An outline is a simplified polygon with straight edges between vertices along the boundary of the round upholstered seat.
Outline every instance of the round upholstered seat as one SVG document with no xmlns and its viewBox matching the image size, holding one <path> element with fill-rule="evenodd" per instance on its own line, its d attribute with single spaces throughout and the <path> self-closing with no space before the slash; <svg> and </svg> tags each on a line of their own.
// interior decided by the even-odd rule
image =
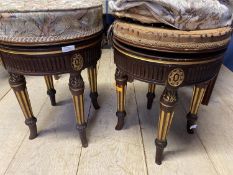
<svg viewBox="0 0 233 175">
<path fill-rule="evenodd" d="M 149 50 L 153 50 L 171 52 L 189 53 L 204 52 L 220 50 L 226 48 L 230 40 L 231 34 L 231 27 L 226 27 L 220 28 L 207 30 L 185 31 L 178 30 L 171 28 L 153 27 L 140 25 L 140 24 L 129 23 L 120 21 L 115 22 L 113 31 L 114 33 L 114 37 L 126 44 L 145 49 Z"/>
<path fill-rule="evenodd" d="M 84 69 L 88 69 L 88 75 L 91 89 L 90 95 L 94 109 L 100 109 L 97 100 L 98 95 L 97 88 L 97 76 L 96 65 L 101 55 L 102 31 L 103 27 L 102 14 L 102 0 L 19 0 L 21 1 L 12 0 L 0 1 L 0 58 L 2 59 L 3 65 L 10 75 L 9 82 L 16 95 L 17 99 L 25 117 L 25 124 L 29 126 L 30 132 L 29 140 L 37 137 L 37 132 L 36 119 L 33 113 L 26 86 L 26 81 L 24 75 L 29 75 L 44 76 L 47 88 L 47 93 L 50 97 L 51 105 L 56 105 L 55 96 L 56 92 L 53 81 L 53 75 L 70 73 L 69 86 L 73 99 L 77 124 L 83 148 L 88 146 L 86 135 L 86 122 L 84 110 L 84 82 L 81 73 Z"/>
<path fill-rule="evenodd" d="M 167 137 L 175 112 L 175 107 L 179 98 L 177 92 L 179 88 L 187 86 L 194 86 L 193 95 L 189 113 L 187 115 L 187 123 L 186 127 L 188 133 L 193 134 L 197 124 L 198 115 L 197 115 L 200 104 L 207 104 L 211 95 L 215 82 L 223 61 L 225 51 L 230 40 L 231 31 L 231 27 L 225 27 L 214 29 L 205 30 L 185 31 L 179 30 L 169 27 L 158 25 L 160 27 L 132 23 L 132 19 L 125 22 L 119 20 L 114 23 L 113 30 L 114 61 L 117 67 L 115 76 L 116 82 L 117 110 L 116 114 L 118 118 L 116 129 L 120 130 L 123 128 L 126 115 L 126 91 L 127 83 L 137 80 L 149 83 L 147 96 L 148 100 L 146 108 L 151 109 L 157 84 L 166 86 L 160 98 L 160 108 L 157 132 L 157 136 L 155 141 L 156 147 L 156 157 L 155 161 L 159 166 L 162 162 L 164 149 L 167 145 Z"/>
<path fill-rule="evenodd" d="M 47 1 L 33 0 L 35 1 L 24 0 L 17 2 L 13 0 L 10 0 L 1 2 L 0 15 L 0 40 L 2 43 L 26 45 L 32 43 L 36 45 L 51 43 L 53 44 L 57 42 L 69 42 L 72 40 L 84 38 L 92 35 L 97 33 L 101 31 L 103 27 L 102 18 L 102 8 L 100 0 L 94 1 L 90 1 L 80 0 L 76 1 L 72 0 L 59 0 L 61 1 L 53 0 Z"/>
</svg>

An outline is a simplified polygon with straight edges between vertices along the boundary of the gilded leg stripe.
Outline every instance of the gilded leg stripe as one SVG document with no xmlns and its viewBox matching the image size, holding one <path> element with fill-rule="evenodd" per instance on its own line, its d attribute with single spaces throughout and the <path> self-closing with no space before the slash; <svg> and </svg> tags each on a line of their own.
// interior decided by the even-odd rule
<svg viewBox="0 0 233 175">
<path fill-rule="evenodd" d="M 90 69 L 89 68 L 87 69 L 88 73 L 88 80 L 91 88 L 92 90 L 91 84 L 90 73 Z"/>
<path fill-rule="evenodd" d="M 196 106 L 195 107 L 195 114 L 197 114 L 198 110 L 204 95 L 204 90 L 205 92 L 204 88 L 202 88 L 198 97 L 198 101 Z"/>
<path fill-rule="evenodd" d="M 124 109 L 126 101 L 125 100 L 125 88 L 127 87 L 124 87 L 124 90 L 122 96 L 123 96 L 122 99 L 122 103 L 123 107 L 122 111 L 126 110 Z"/>
<path fill-rule="evenodd" d="M 169 115 L 171 114 L 169 113 L 170 114 L 166 113 L 164 119 L 163 127 L 162 132 L 162 136 L 161 140 L 165 140 L 164 139 L 166 136 L 166 132 L 169 120 L 168 114 Z"/>
<path fill-rule="evenodd" d="M 75 113 L 77 124 L 78 122 L 77 118 L 77 114 L 76 101 L 74 95 L 73 97 L 73 101 Z"/>
<path fill-rule="evenodd" d="M 195 93 L 196 91 L 196 86 L 194 86 L 192 94 L 191 104 L 190 107 L 190 111 L 192 111 L 192 108 L 194 104 Z"/>
<path fill-rule="evenodd" d="M 80 112 L 80 119 L 82 124 L 85 123 L 84 114 L 84 106 L 83 102 L 84 104 L 83 100 L 83 96 L 81 95 L 79 96 L 80 104 L 80 110 L 79 108 Z"/>
<path fill-rule="evenodd" d="M 119 92 L 117 90 L 117 109 L 119 112 L 120 108 L 120 101 Z"/>
<path fill-rule="evenodd" d="M 174 115 L 174 112 L 173 112 L 170 118 L 168 130 L 169 131 L 171 126 Z M 168 132 L 167 133 L 168 135 Z"/>
<path fill-rule="evenodd" d="M 54 89 L 53 79 L 52 76 L 44 76 L 46 84 L 48 91 L 50 89 Z"/>
<path fill-rule="evenodd" d="M 93 93 L 94 90 L 93 80 L 93 76 L 92 72 L 93 74 L 92 67 L 89 71 L 90 81 L 91 90 Z"/>
<path fill-rule="evenodd" d="M 160 116 L 159 129 L 159 140 L 163 139 L 162 138 L 162 132 L 164 124 L 164 120 L 165 112 L 163 111 L 162 110 Z"/>
<path fill-rule="evenodd" d="M 170 128 L 174 114 L 174 112 L 171 114 L 170 112 L 166 113 L 164 112 L 166 111 L 161 111 L 160 114 L 159 122 L 158 126 L 158 130 L 157 137 L 159 140 L 165 141 L 166 139 L 166 137 Z"/>
<path fill-rule="evenodd" d="M 154 84 L 149 84 L 148 89 L 149 94 L 150 93 L 154 93 L 155 91 L 156 85 Z"/>
<path fill-rule="evenodd" d="M 79 105 L 78 96 L 74 96 L 74 100 L 76 115 L 77 123 L 80 124 L 81 124 L 80 116 Z"/>
<path fill-rule="evenodd" d="M 31 104 L 28 92 L 26 89 L 26 96 L 28 100 L 29 106 L 32 116 L 33 116 L 33 113 Z"/>
<path fill-rule="evenodd" d="M 45 78 L 47 89 L 51 89 L 50 88 L 49 82 L 47 77 L 45 75 L 44 79 Z"/>
<path fill-rule="evenodd" d="M 80 123 L 78 124 L 82 124 L 82 116 L 81 111 L 80 107 L 81 109 L 81 104 L 79 96 L 76 96 L 78 103 L 76 104 L 78 104 L 77 108 L 78 112 L 78 116 L 77 116 L 79 119 Z"/>
<path fill-rule="evenodd" d="M 96 68 L 88 68 L 88 77 L 91 90 L 91 92 L 97 92 L 97 75 Z"/>
<path fill-rule="evenodd" d="M 122 92 L 119 92 L 120 102 L 120 109 L 118 110 L 122 111 Z"/>
<path fill-rule="evenodd" d="M 22 99 L 20 93 L 19 92 L 15 92 L 16 96 L 21 108 L 26 119 L 28 119 L 28 116 L 24 107 L 24 105 L 21 99 Z"/>
<path fill-rule="evenodd" d="M 120 93 L 121 99 L 121 107 L 120 111 L 123 111 L 124 101 L 124 89 L 123 88 L 125 87 L 122 87 L 123 91 Z"/>
<path fill-rule="evenodd" d="M 24 106 L 25 109 L 28 117 L 29 119 L 32 115 L 32 114 L 30 110 L 30 106 L 29 108 L 30 105 L 27 99 L 24 91 L 21 91 L 21 95 L 23 100 Z"/>
<path fill-rule="evenodd" d="M 157 138 L 159 138 L 160 134 L 160 128 L 161 116 L 161 112 L 160 110 L 159 116 L 159 120 L 157 126 L 157 132 L 156 135 L 157 133 Z"/>
<path fill-rule="evenodd" d="M 126 86 L 122 86 L 123 85 L 119 86 L 116 86 L 117 100 L 117 111 L 123 112 L 124 110 L 125 112 L 125 102 L 126 104 L 125 98 Z"/>
<path fill-rule="evenodd" d="M 48 83 L 46 77 L 44 77 L 46 84 L 48 90 Z"/>
<path fill-rule="evenodd" d="M 195 108 L 196 104 L 197 106 L 197 100 L 199 93 L 200 88 L 199 90 L 199 88 L 195 88 L 194 97 L 193 104 L 192 102 L 191 111 L 190 109 L 191 113 L 194 113 L 195 111 L 194 112 Z"/>
<path fill-rule="evenodd" d="M 190 108 L 190 112 L 193 114 L 197 114 L 200 104 L 204 96 L 205 90 L 205 88 L 202 88 L 194 87 L 193 94 L 192 102 Z"/>
<path fill-rule="evenodd" d="M 97 92 L 97 71 L 95 67 L 94 70 L 94 91 Z"/>
<path fill-rule="evenodd" d="M 121 92 L 121 111 L 125 111 L 125 90 L 126 92 L 125 88 L 127 87 L 123 86 L 123 88 L 122 86 L 123 92 Z"/>
<path fill-rule="evenodd" d="M 163 132 L 163 138 L 161 139 L 166 140 L 166 138 L 168 131 L 170 121 L 171 117 L 171 113 L 169 111 L 166 115 L 166 120 Z"/>
<path fill-rule="evenodd" d="M 52 76 L 49 76 L 49 81 L 51 90 L 52 89 L 54 89 L 53 79 Z"/>
</svg>

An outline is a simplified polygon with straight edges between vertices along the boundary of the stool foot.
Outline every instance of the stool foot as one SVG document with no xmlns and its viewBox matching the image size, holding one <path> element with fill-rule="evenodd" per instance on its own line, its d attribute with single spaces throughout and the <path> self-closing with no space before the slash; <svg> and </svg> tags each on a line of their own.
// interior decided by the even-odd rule
<svg viewBox="0 0 233 175">
<path fill-rule="evenodd" d="M 165 140 L 164 142 L 160 141 L 157 139 L 155 140 L 156 148 L 156 155 L 155 162 L 157 165 L 161 165 L 162 163 L 163 157 L 163 153 L 164 149 L 167 145 L 167 143 Z"/>
<path fill-rule="evenodd" d="M 190 134 L 194 134 L 194 132 L 196 128 L 197 127 L 196 122 L 198 118 L 197 114 L 198 112 L 199 107 L 202 101 L 205 94 L 206 89 L 208 84 L 208 82 L 205 82 L 194 86 L 193 91 L 193 95 L 190 107 L 190 111 L 187 115 L 186 117 L 187 119 L 187 124 L 186 129 L 187 127 L 187 132 Z"/>
<path fill-rule="evenodd" d="M 47 91 L 48 96 L 49 95 L 51 103 L 52 106 L 56 106 L 56 97 L 55 99 L 56 90 L 55 89 L 51 89 Z"/>
<path fill-rule="evenodd" d="M 122 130 L 122 129 L 124 125 L 124 121 L 126 114 L 125 110 L 124 112 L 117 112 L 116 114 L 118 118 L 118 120 L 117 124 L 115 128 L 115 130 Z"/>
<path fill-rule="evenodd" d="M 198 117 L 197 115 L 192 114 L 189 112 L 186 117 L 187 119 L 187 132 L 190 134 L 194 134 L 195 130 L 197 126 L 196 124 Z"/>
<path fill-rule="evenodd" d="M 88 147 L 88 143 L 86 135 L 86 129 L 87 125 L 85 124 L 81 125 L 78 125 L 77 128 L 79 132 L 80 139 L 82 144 L 82 147 L 87 148 Z"/>
<path fill-rule="evenodd" d="M 152 107 L 153 101 L 155 97 L 155 94 L 153 93 L 149 93 L 148 91 L 147 95 L 147 99 L 148 99 L 147 104 L 147 108 L 149 111 Z"/>
<path fill-rule="evenodd" d="M 38 136 L 37 131 L 37 124 L 36 126 L 37 119 L 35 117 L 31 117 L 33 118 L 27 119 L 25 120 L 25 124 L 29 127 L 30 133 L 29 139 L 31 140 L 36 138 Z"/>
<path fill-rule="evenodd" d="M 50 98 L 51 104 L 53 106 L 57 105 L 56 104 L 55 96 L 56 92 L 55 88 L 54 90 L 53 76 L 49 76 L 51 75 L 47 76 L 44 76 L 47 88 L 47 93 Z"/>
<path fill-rule="evenodd" d="M 92 92 L 94 93 L 90 93 L 90 95 L 93 107 L 97 110 L 101 108 L 100 107 L 97 100 L 98 96 L 98 93 L 96 92 Z"/>
</svg>

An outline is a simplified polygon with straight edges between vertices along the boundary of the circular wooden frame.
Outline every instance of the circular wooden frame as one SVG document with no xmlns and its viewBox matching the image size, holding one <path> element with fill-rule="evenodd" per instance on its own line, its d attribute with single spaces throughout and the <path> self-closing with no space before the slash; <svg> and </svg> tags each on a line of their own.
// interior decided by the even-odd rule
<svg viewBox="0 0 233 175">
<path fill-rule="evenodd" d="M 123 43 L 116 38 L 115 37 L 113 41 L 114 45 L 114 59 L 118 69 L 126 74 L 133 79 L 137 79 L 146 82 L 150 83 L 154 83 L 164 85 L 168 85 L 176 87 L 198 84 L 212 79 L 218 72 L 223 60 L 224 51 L 215 52 L 212 54 L 178 54 L 175 56 L 172 54 L 153 51 L 149 53 L 147 50 L 135 48 L 124 43 Z M 172 73 L 177 69 L 184 73 L 178 78 L 183 81 L 179 83 L 169 83 L 169 79 L 171 79 Z"/>
<path fill-rule="evenodd" d="M 101 55 L 102 32 L 95 35 L 90 36 L 85 40 L 77 41 L 64 44 L 62 43 L 56 45 L 48 46 L 37 46 L 31 45 L 27 46 L 18 46 L 6 45 L 0 44 L 0 56 L 7 71 L 12 73 L 16 73 L 26 75 L 47 75 L 69 73 L 74 73 L 96 64 Z M 82 65 L 78 65 L 74 66 L 74 59 L 73 59 L 75 55 L 79 55 L 83 60 L 79 60 Z M 67 52 L 62 49 L 68 46 L 72 46 L 73 50 Z"/>
</svg>

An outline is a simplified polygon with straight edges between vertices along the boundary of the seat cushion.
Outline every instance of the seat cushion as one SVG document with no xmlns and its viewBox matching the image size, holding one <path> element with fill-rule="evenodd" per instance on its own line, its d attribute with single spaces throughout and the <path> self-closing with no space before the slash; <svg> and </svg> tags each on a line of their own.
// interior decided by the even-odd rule
<svg viewBox="0 0 233 175">
<path fill-rule="evenodd" d="M 160 21 L 153 17 L 153 16 L 148 9 L 144 6 L 135 6 L 137 7 L 130 8 L 127 10 L 119 11 L 115 11 L 113 14 L 118 18 L 129 18 L 135 21 L 140 21 L 140 22 L 145 24 L 146 23 L 150 23 L 148 24 L 155 23 L 161 23 Z"/>
<path fill-rule="evenodd" d="M 151 50 L 171 52 L 187 53 L 206 52 L 212 52 L 218 50 L 225 49 L 229 43 L 232 31 L 230 27 L 226 27 L 215 29 L 205 30 L 187 31 L 183 31 L 171 28 L 154 27 L 120 21 L 116 21 L 113 27 L 114 38 L 128 45 L 140 48 Z"/>
<path fill-rule="evenodd" d="M 48 43 L 65 42 L 71 40 L 81 39 L 92 35 L 97 33 L 101 31 L 103 27 L 102 18 L 102 5 L 101 0 L 49 0 L 45 1 L 37 0 L 23 0 L 19 1 L 11 0 L 7 0 L 0 3 L 0 41 L 5 42 L 19 44 L 17 43 L 26 44 L 31 43 L 35 44 Z"/>
<path fill-rule="evenodd" d="M 109 0 L 109 5 L 117 17 L 125 17 L 145 23 L 155 23 L 158 21 L 160 22 L 181 30 L 196 30 L 218 28 L 228 26 L 230 26 L 232 22 L 232 9 L 231 5 L 228 0 Z"/>
</svg>

